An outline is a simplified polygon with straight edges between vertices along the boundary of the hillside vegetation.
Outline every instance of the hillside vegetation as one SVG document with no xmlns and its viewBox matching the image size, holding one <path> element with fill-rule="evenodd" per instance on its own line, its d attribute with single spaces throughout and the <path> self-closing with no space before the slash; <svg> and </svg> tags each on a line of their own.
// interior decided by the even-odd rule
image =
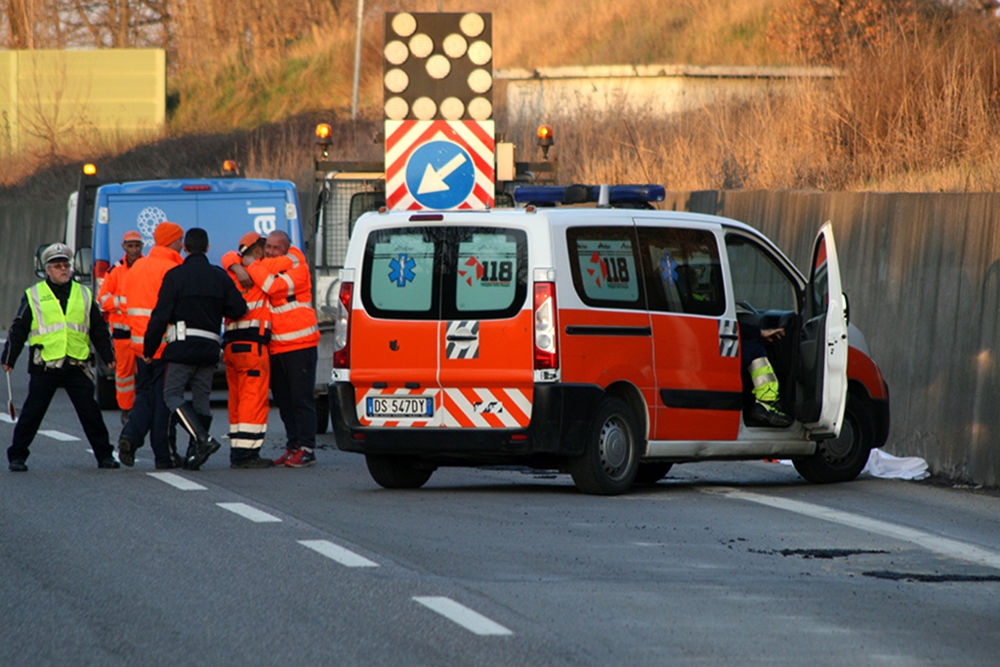
<svg viewBox="0 0 1000 667">
<path fill-rule="evenodd" d="M 623 0 L 480 0 L 473 5 L 455 0 L 367 1 L 365 8 L 359 121 L 350 121 L 355 29 L 354 3 L 330 2 L 323 17 L 274 24 L 276 32 L 257 50 L 206 33 L 199 44 L 177 43 L 169 79 L 170 119 L 166 137 L 151 147 L 120 146 L 123 157 L 105 156 L 111 172 L 180 175 L 210 159 L 198 147 L 210 145 L 240 159 L 248 175 L 309 180 L 311 140 L 308 128 L 319 119 L 334 123 L 335 156 L 342 159 L 381 159 L 382 145 L 372 140 L 380 128 L 383 12 L 388 11 L 492 11 L 495 68 L 563 65 L 672 63 L 793 65 L 820 64 L 839 66 L 844 74 L 830 85 L 803 84 L 795 94 L 714 106 L 667 120 L 639 114 L 584 114 L 555 128 L 561 181 L 659 182 L 671 189 L 739 188 L 940 191 L 994 191 L 1000 186 L 1000 38 L 996 16 L 982 8 L 990 2 L 911 0 Z M 23 180 L 30 161 L 0 166 L 0 178 L 10 184 Z M 534 128 L 502 126 L 507 136 L 523 146 L 532 145 Z M 108 149 L 92 146 L 63 152 L 78 159 Z M 283 0 L 285 10 L 318 4 L 309 0 Z"/>
</svg>

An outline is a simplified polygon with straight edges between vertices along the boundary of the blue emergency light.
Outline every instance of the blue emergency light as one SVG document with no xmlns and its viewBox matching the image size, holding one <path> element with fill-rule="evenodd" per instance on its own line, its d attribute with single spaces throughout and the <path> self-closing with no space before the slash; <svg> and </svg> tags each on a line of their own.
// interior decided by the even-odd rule
<svg viewBox="0 0 1000 667">
<path fill-rule="evenodd" d="M 516 202 L 522 204 L 549 205 L 563 204 L 564 205 L 599 201 L 601 186 L 576 184 L 567 186 L 516 186 L 513 195 Z M 661 202 L 665 199 L 665 189 L 662 185 L 652 184 L 642 185 L 618 185 L 608 186 L 609 196 L 608 203 L 612 205 L 619 204 Z"/>
</svg>

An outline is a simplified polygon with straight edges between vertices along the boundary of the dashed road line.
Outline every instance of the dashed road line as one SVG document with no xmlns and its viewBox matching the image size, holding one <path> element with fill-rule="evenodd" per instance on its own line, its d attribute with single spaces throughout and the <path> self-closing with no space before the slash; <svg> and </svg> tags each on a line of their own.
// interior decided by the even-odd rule
<svg viewBox="0 0 1000 667">
<path fill-rule="evenodd" d="M 237 502 L 218 502 L 216 505 L 256 523 L 275 522 L 281 522 L 281 519 L 277 517 L 255 508 L 245 503 Z"/>
<path fill-rule="evenodd" d="M 1000 553 L 967 543 L 939 536 L 923 531 L 822 506 L 804 502 L 737 490 L 730 488 L 703 489 L 707 493 L 718 493 L 726 497 L 744 500 L 855 528 L 861 530 L 912 543 L 938 554 L 993 568 L 1000 569 Z"/>
<path fill-rule="evenodd" d="M 413 600 L 450 620 L 477 635 L 513 635 L 512 631 L 477 612 L 447 597 L 431 596 L 413 596 Z"/>
<path fill-rule="evenodd" d="M 347 567 L 378 567 L 379 564 L 334 543 L 327 540 L 299 540 L 298 543 L 323 555 Z"/>
<path fill-rule="evenodd" d="M 147 475 L 173 486 L 178 489 L 187 491 L 194 490 L 207 490 L 206 487 L 199 484 L 174 473 L 166 472 L 148 472 Z"/>
<path fill-rule="evenodd" d="M 67 442 L 81 440 L 78 437 L 58 431 L 52 430 L 40 430 L 36 433 L 40 435 L 46 436 L 56 440 Z"/>
<path fill-rule="evenodd" d="M 61 441 L 67 442 L 80 440 L 80 438 L 57 430 L 38 430 L 37 434 Z M 11 424 L 16 424 L 17 420 L 10 417 L 8 413 L 0 413 L 0 421 L 1 421 Z"/>
</svg>

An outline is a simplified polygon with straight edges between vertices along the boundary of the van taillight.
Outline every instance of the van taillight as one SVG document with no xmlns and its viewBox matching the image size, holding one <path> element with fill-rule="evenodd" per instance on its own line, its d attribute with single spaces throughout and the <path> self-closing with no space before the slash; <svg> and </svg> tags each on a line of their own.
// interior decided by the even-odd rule
<svg viewBox="0 0 1000 667">
<path fill-rule="evenodd" d="M 353 291 L 353 283 L 345 282 L 341 284 L 334 337 L 333 367 L 345 369 L 350 368 L 350 329 L 352 309 L 351 307 Z"/>
<path fill-rule="evenodd" d="M 557 329 L 555 293 L 555 284 L 550 282 L 537 282 L 534 287 L 534 369 L 558 369 Z"/>
<path fill-rule="evenodd" d="M 109 268 L 109 262 L 105 260 L 99 260 L 94 263 L 93 271 L 94 269 L 94 275 L 96 279 L 103 279 L 107 273 Z"/>
</svg>

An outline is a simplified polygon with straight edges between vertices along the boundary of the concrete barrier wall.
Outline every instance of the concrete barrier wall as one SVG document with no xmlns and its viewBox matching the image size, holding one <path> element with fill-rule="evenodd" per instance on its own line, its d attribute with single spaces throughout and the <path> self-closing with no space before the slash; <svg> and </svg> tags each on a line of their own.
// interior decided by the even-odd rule
<svg viewBox="0 0 1000 667">
<path fill-rule="evenodd" d="M 853 322 L 864 332 L 890 387 L 893 423 L 886 448 L 893 454 L 924 456 L 933 471 L 969 483 L 1000 487 L 1000 349 L 1000 194 L 913 194 L 705 191 L 668 193 L 665 208 L 720 214 L 750 223 L 770 236 L 800 266 L 807 266 L 816 230 L 827 219 L 833 222 Z M 0 270 L 0 328 L 7 329 L 25 288 L 34 281 L 32 256 L 37 245 L 61 239 L 65 200 L 26 203 L 5 201 L 0 207 L 0 236 L 5 242 Z"/>
<path fill-rule="evenodd" d="M 33 202 L 29 203 L 0 199 L 0 267 L 0 329 L 7 331 L 15 315 L 25 289 L 39 279 L 34 276 L 34 252 L 39 245 L 62 241 L 66 209 L 66 202 L 64 197 L 54 197 L 52 201 Z M 19 367 L 25 362 L 18 361 Z"/>
<path fill-rule="evenodd" d="M 762 230 L 801 267 L 808 265 L 814 235 L 823 221 L 832 220 L 853 322 L 866 334 L 872 352 L 890 386 L 892 425 L 887 448 L 892 454 L 924 456 L 933 472 L 973 484 L 1000 486 L 1000 377 L 998 351 L 1000 332 L 1000 194 L 911 194 L 762 192 L 669 193 L 666 208 L 719 214 L 746 222 Z"/>
</svg>

